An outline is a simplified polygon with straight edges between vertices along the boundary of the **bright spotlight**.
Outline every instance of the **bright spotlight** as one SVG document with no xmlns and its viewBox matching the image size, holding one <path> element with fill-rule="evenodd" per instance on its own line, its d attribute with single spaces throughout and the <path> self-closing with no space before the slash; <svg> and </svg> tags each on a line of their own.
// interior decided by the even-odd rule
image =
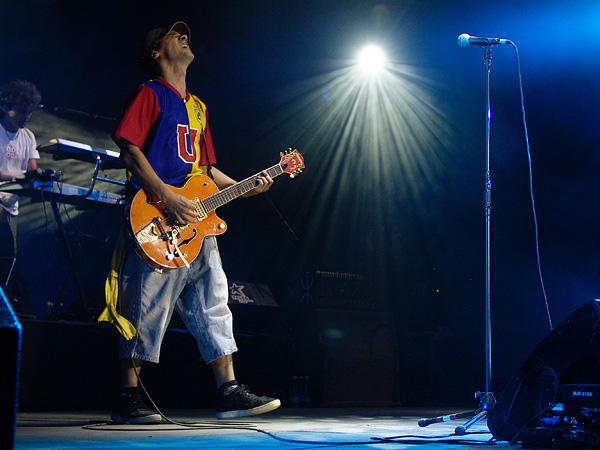
<svg viewBox="0 0 600 450">
<path fill-rule="evenodd" d="M 374 45 L 368 45 L 363 48 L 359 53 L 358 57 L 358 61 L 363 70 L 367 73 L 376 73 L 380 71 L 383 67 L 385 63 L 386 58 L 384 53 L 382 49 L 378 46 Z"/>
</svg>

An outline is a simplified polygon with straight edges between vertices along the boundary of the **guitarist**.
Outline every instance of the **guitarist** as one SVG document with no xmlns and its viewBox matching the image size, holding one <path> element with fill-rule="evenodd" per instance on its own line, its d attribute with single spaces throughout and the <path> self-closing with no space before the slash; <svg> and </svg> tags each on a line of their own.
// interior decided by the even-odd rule
<svg viewBox="0 0 600 450">
<path fill-rule="evenodd" d="M 256 395 L 235 380 L 232 355 L 237 349 L 232 330 L 232 315 L 228 307 L 228 284 L 222 267 L 215 236 L 205 238 L 199 255 L 189 266 L 161 272 L 149 267 L 131 245 L 127 246 L 121 265 L 119 299 L 121 312 L 135 326 L 135 336 L 129 340 L 121 338 L 119 353 L 121 361 L 121 390 L 111 418 L 120 423 L 148 423 L 161 421 L 161 415 L 146 406 L 138 385 L 138 374 L 144 361 L 158 363 L 162 339 L 175 306 L 191 334 L 195 337 L 202 358 L 212 366 L 217 386 L 216 418 L 225 419 L 261 414 L 279 408 L 279 399 Z M 121 158 L 128 172 L 128 194 L 131 198 L 137 190 L 143 189 L 157 197 L 177 222 L 182 225 L 196 221 L 193 201 L 171 190 L 166 185 L 178 187 L 190 176 L 203 173 L 212 177 L 220 190 L 236 182 L 212 165 L 216 162 L 208 124 L 208 117 L 205 105 L 188 91 L 186 85 L 186 71 L 194 56 L 189 46 L 190 30 L 184 22 L 177 22 L 169 29 L 156 29 L 147 33 L 137 60 L 152 80 L 134 90 L 127 98 L 122 118 L 113 135 L 114 140 L 121 150 Z M 273 181 L 264 170 L 258 178 L 256 187 L 244 196 L 262 193 L 271 187 Z"/>
</svg>

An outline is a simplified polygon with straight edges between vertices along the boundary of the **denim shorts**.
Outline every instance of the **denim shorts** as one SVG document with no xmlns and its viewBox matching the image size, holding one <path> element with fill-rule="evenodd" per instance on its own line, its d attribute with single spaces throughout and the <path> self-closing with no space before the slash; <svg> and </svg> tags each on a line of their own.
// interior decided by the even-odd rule
<svg viewBox="0 0 600 450">
<path fill-rule="evenodd" d="M 119 349 L 119 358 L 132 358 L 158 363 L 161 344 L 175 307 L 189 332 L 195 337 L 202 358 L 208 363 L 220 357 L 231 354 L 237 351 L 233 333 L 233 319 L 228 304 L 228 287 L 215 236 L 205 237 L 199 254 L 190 266 L 159 272 L 149 267 L 130 244 L 121 267 L 119 297 L 120 313 L 131 321 L 138 333 L 130 342 L 121 337 Z"/>
</svg>

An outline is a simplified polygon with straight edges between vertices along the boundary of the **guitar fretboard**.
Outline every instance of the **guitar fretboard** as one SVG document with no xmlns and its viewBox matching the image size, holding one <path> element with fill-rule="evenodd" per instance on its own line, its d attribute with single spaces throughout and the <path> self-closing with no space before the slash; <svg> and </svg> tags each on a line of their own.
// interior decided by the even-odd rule
<svg viewBox="0 0 600 450">
<path fill-rule="evenodd" d="M 205 198 L 200 201 L 205 211 L 212 211 L 250 191 L 256 187 L 256 183 L 259 173 L 252 176 L 222 190 Z M 282 174 L 284 170 L 280 164 L 277 164 L 265 170 L 272 179 Z"/>
</svg>

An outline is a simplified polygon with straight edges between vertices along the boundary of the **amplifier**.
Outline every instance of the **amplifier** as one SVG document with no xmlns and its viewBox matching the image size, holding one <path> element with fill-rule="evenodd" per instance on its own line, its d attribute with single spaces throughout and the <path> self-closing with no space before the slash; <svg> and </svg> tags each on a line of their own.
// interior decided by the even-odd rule
<svg viewBox="0 0 600 450">
<path fill-rule="evenodd" d="M 238 336 L 245 335 L 245 337 L 254 336 L 271 337 L 268 339 L 277 341 L 283 324 L 281 317 L 281 312 L 272 292 L 267 284 L 263 283 L 251 283 L 243 281 L 228 280 L 229 294 L 228 306 L 233 314 L 234 333 Z"/>
<path fill-rule="evenodd" d="M 550 411 L 544 414 L 540 420 L 541 425 L 548 427 L 568 427 L 575 426 L 592 430 L 597 432 L 600 425 L 600 385 L 596 384 L 559 384 L 558 389 L 553 388 L 549 389 L 548 388 L 543 389 L 540 399 L 540 411 L 542 411 L 552 404 L 554 404 Z"/>
<path fill-rule="evenodd" d="M 242 281 L 232 281 L 228 281 L 229 295 L 228 304 L 266 306 L 277 307 L 278 305 L 268 285 L 263 283 L 250 283 Z"/>
<path fill-rule="evenodd" d="M 542 380 L 540 385 L 542 389 L 539 405 L 540 411 L 544 411 L 550 406 L 550 410 L 542 414 L 538 421 L 529 424 L 521 429 L 518 439 L 522 443 L 522 448 L 533 449 L 545 448 L 549 449 L 562 448 L 597 448 L 600 429 L 600 385 L 594 384 L 558 384 Z"/>
<path fill-rule="evenodd" d="M 375 306 L 375 300 L 370 288 L 370 285 L 365 277 L 359 274 L 337 272 L 315 271 L 310 272 L 306 272 L 302 280 L 302 287 L 304 291 L 301 301 L 308 306 L 319 308 L 364 309 L 373 309 Z"/>
</svg>

